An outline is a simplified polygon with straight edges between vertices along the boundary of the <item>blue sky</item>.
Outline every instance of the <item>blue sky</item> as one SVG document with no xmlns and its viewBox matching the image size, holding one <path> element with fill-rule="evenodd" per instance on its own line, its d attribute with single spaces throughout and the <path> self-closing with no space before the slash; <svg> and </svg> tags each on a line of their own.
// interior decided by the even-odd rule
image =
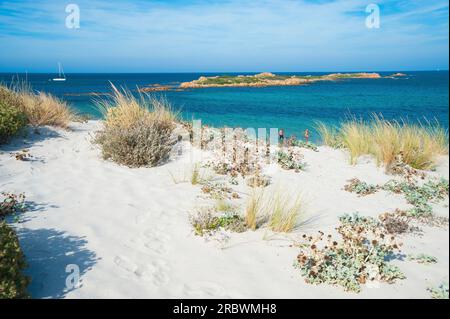
<svg viewBox="0 0 450 319">
<path fill-rule="evenodd" d="M 369 1 L 353 0 L 187 0 L 69 0 L 46 0 L 34 1 L 0 0 L 0 72 L 54 72 L 58 61 L 62 62 L 67 73 L 74 72 L 163 72 L 292 71 L 423 70 L 448 69 L 449 49 L 449 4 L 447 0 Z M 370 2 L 380 6 L 381 24 L 380 29 L 368 29 L 365 24 L 367 14 L 364 9 Z M 80 29 L 66 29 L 66 6 L 70 3 L 76 3 L 81 10 Z"/>
</svg>

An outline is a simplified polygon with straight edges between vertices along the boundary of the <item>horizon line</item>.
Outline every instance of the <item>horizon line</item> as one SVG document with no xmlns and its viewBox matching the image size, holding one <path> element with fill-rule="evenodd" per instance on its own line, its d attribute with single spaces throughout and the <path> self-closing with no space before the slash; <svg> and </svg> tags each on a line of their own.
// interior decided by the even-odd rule
<svg viewBox="0 0 450 319">
<path fill-rule="evenodd" d="M 178 72 L 174 71 L 147 72 L 124 71 L 118 72 L 104 72 L 100 71 L 96 72 L 65 72 L 65 74 L 206 74 L 229 73 L 254 73 L 256 74 L 264 72 L 277 73 L 358 73 L 362 72 L 373 73 L 379 72 L 383 73 L 390 72 L 449 72 L 449 69 L 419 69 L 415 70 L 360 70 L 354 71 L 345 70 L 333 71 L 182 71 Z M 57 72 L 28 72 L 0 71 L 0 74 L 52 74 Z"/>
</svg>

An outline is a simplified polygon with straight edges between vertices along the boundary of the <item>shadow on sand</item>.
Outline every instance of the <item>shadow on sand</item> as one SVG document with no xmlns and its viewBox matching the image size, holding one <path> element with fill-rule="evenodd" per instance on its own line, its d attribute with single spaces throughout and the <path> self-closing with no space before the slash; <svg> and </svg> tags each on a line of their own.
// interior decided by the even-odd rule
<svg viewBox="0 0 450 319">
<path fill-rule="evenodd" d="M 7 152 L 14 152 L 29 148 L 30 147 L 37 143 L 39 143 L 48 139 L 56 138 L 60 138 L 63 136 L 55 130 L 49 127 L 41 127 L 35 128 L 31 127 L 27 127 L 23 132 L 13 139 L 8 143 L 0 146 L 0 151 Z"/>
<path fill-rule="evenodd" d="M 72 277 L 74 266 L 79 269 L 79 283 L 78 287 L 82 287 L 82 279 L 84 274 L 93 268 L 98 259 L 95 253 L 86 248 L 87 241 L 83 237 L 71 236 L 64 232 L 53 229 L 18 229 L 18 236 L 28 264 L 28 268 L 26 274 L 31 277 L 31 283 L 28 290 L 33 298 L 62 298 L 69 292 L 77 288 L 72 285 L 73 281 L 69 281 L 69 287 L 65 282 Z"/>
</svg>

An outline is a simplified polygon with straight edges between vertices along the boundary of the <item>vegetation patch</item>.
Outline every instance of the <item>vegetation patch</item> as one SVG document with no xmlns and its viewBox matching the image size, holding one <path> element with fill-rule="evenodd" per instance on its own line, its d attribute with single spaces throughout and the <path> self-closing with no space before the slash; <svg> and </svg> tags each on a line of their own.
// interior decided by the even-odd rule
<svg viewBox="0 0 450 319">
<path fill-rule="evenodd" d="M 219 215 L 217 213 L 214 209 L 201 209 L 197 214 L 190 216 L 190 222 L 194 229 L 195 234 L 198 236 L 204 236 L 211 235 L 220 230 L 224 230 L 241 233 L 247 230 L 247 227 L 242 217 L 235 213 L 230 212 L 226 212 Z"/>
<path fill-rule="evenodd" d="M 293 197 L 287 192 L 277 191 L 272 196 L 265 204 L 267 208 L 268 221 L 268 225 L 271 230 L 275 232 L 279 232 L 288 233 L 294 231 L 298 227 L 299 219 L 304 213 L 304 204 L 300 195 Z"/>
<path fill-rule="evenodd" d="M 421 253 L 421 254 L 416 255 L 412 254 L 408 255 L 408 257 L 407 257 L 409 261 L 414 261 L 421 264 L 433 264 L 438 262 L 437 258 L 433 256 Z"/>
<path fill-rule="evenodd" d="M 354 193 L 358 194 L 360 196 L 365 196 L 367 195 L 376 193 L 379 189 L 380 188 L 376 185 L 367 184 L 367 183 L 360 180 L 356 178 L 352 178 L 354 179 L 349 180 L 347 185 L 344 186 L 344 190 Z"/>
<path fill-rule="evenodd" d="M 387 261 L 394 257 L 396 252 L 399 248 L 400 244 L 396 242 L 395 237 L 385 234 L 378 221 L 372 218 L 355 215 L 345 215 L 340 218 L 341 225 L 336 229 L 343 240 L 337 241 L 331 235 L 325 236 L 322 231 L 316 236 L 304 236 L 305 243 L 297 259 L 296 265 L 307 283 L 316 284 L 324 283 L 342 286 L 346 291 L 359 292 L 362 285 L 372 281 L 376 281 L 392 283 L 396 280 L 405 278 L 402 272 L 395 266 Z"/>
<path fill-rule="evenodd" d="M 284 169 L 289 170 L 294 170 L 297 172 L 302 171 L 300 170 L 305 170 L 306 166 L 306 164 L 302 161 L 302 157 L 300 154 L 296 154 L 291 150 L 285 151 L 281 150 L 277 152 L 277 161 L 280 166 Z"/>
<path fill-rule="evenodd" d="M 135 98 L 130 92 L 120 91 L 113 86 L 113 93 L 109 100 L 98 102 L 105 115 L 104 128 L 97 133 L 94 142 L 100 145 L 104 159 L 110 159 L 117 163 L 131 167 L 151 166 L 155 166 L 168 159 L 170 152 L 175 141 L 171 138 L 171 134 L 175 126 L 176 115 L 172 112 L 169 104 L 163 99 L 159 100 L 142 95 L 140 99 Z"/>
<path fill-rule="evenodd" d="M 422 217 L 432 215 L 432 207 L 428 202 L 436 202 L 444 199 L 449 193 L 449 184 L 448 180 L 441 178 L 442 179 L 428 181 L 421 186 L 414 183 L 406 182 L 401 182 L 396 180 L 392 180 L 386 183 L 383 187 L 383 189 L 397 194 L 403 194 L 409 204 L 413 205 L 412 209 L 408 211 L 409 216 Z"/>
<path fill-rule="evenodd" d="M 448 283 L 443 283 L 436 287 L 429 287 L 427 290 L 431 293 L 431 297 L 434 299 L 449 299 L 449 287 Z"/>
<path fill-rule="evenodd" d="M 28 298 L 27 287 L 30 281 L 23 273 L 26 266 L 24 255 L 19 244 L 18 238 L 13 229 L 9 226 L 4 221 L 0 221 L 0 299 L 19 299 Z"/>
<path fill-rule="evenodd" d="M 13 193 L 1 192 L 1 196 L 2 200 L 0 203 L 0 220 L 4 219 L 4 218 L 9 215 L 13 215 L 26 211 L 25 196 L 23 193 L 18 195 Z"/>
<path fill-rule="evenodd" d="M 408 216 L 407 212 L 403 211 L 397 209 L 394 213 L 385 213 L 380 215 L 379 218 L 385 230 L 388 234 L 398 235 L 410 232 L 413 232 L 417 233 L 421 230 L 417 227 L 411 226 L 410 222 L 412 217 Z"/>
<path fill-rule="evenodd" d="M 367 154 L 373 155 L 379 164 L 384 164 L 387 168 L 394 162 L 397 156 L 401 154 L 403 163 L 404 163 L 415 169 L 433 169 L 438 155 L 447 154 L 449 149 L 448 132 L 443 128 L 437 124 L 429 123 L 425 125 L 402 122 L 388 121 L 379 116 L 373 116 L 372 120 L 367 122 L 355 119 L 345 122 L 338 128 L 329 127 L 322 123 L 317 124 L 317 128 L 322 138 L 323 144 L 333 147 L 344 147 L 349 151 L 351 164 L 355 164 L 359 156 Z"/>
<path fill-rule="evenodd" d="M 20 108 L 21 101 L 19 96 L 14 92 L 7 88 L 0 85 L 0 144 L 8 142 L 11 138 L 17 134 L 25 127 L 27 123 L 27 119 L 25 115 Z"/>
</svg>

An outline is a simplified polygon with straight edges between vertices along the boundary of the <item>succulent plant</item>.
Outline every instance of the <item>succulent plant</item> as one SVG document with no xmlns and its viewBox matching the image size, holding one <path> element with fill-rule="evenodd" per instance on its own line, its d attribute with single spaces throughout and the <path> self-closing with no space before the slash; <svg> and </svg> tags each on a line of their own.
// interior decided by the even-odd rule
<svg viewBox="0 0 450 319">
<path fill-rule="evenodd" d="M 396 265 L 390 264 L 387 260 L 394 255 L 394 251 L 399 249 L 401 244 L 397 243 L 394 237 L 385 233 L 378 220 L 370 217 L 363 217 L 357 214 L 345 215 L 340 218 L 341 225 L 336 229 L 341 237 L 341 241 L 334 240 L 331 235 L 326 236 L 322 231 L 315 236 L 303 236 L 305 243 L 295 265 L 299 268 L 307 283 L 318 284 L 324 283 L 342 286 L 346 291 L 359 292 L 363 283 L 376 280 L 391 283 L 398 279 L 406 278 Z"/>
<path fill-rule="evenodd" d="M 364 196 L 375 193 L 379 190 L 379 186 L 375 185 L 368 184 L 356 178 L 352 178 L 354 179 L 349 180 L 347 185 L 344 186 L 344 190 L 354 193 L 358 194 L 360 196 Z"/>
</svg>

